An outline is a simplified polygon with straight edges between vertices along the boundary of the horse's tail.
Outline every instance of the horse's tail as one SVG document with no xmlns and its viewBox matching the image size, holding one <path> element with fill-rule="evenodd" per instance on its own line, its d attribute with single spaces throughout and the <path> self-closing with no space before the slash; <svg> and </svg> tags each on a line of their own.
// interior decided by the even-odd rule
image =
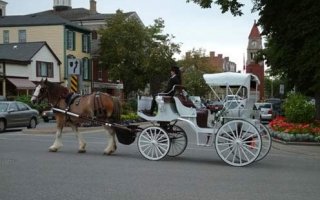
<svg viewBox="0 0 320 200">
<path fill-rule="evenodd" d="M 113 111 L 111 117 L 115 122 L 120 122 L 121 116 L 121 103 L 119 99 L 120 98 L 114 97 L 112 97 L 113 101 Z"/>
</svg>

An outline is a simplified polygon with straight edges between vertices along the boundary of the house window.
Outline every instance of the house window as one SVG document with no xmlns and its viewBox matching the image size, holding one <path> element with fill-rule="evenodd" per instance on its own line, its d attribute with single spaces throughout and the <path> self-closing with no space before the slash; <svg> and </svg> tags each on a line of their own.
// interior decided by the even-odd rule
<svg viewBox="0 0 320 200">
<path fill-rule="evenodd" d="M 18 35 L 19 39 L 19 43 L 23 43 L 26 42 L 26 30 L 19 30 Z"/>
<path fill-rule="evenodd" d="M 90 76 L 91 72 L 90 62 L 88 61 L 91 61 L 87 58 L 83 58 L 83 80 L 90 80 Z"/>
<path fill-rule="evenodd" d="M 53 78 L 53 63 L 51 62 L 47 62 L 37 61 L 36 64 L 36 76 L 39 77 L 46 77 Z"/>
<path fill-rule="evenodd" d="M 82 37 L 82 51 L 86 53 L 89 53 L 90 51 L 90 36 L 85 34 L 83 34 Z"/>
<path fill-rule="evenodd" d="M 9 30 L 4 30 L 3 33 L 3 42 L 4 44 L 9 43 Z"/>
<path fill-rule="evenodd" d="M 67 49 L 70 50 L 75 50 L 75 32 L 71 31 L 68 30 L 67 33 Z"/>
</svg>

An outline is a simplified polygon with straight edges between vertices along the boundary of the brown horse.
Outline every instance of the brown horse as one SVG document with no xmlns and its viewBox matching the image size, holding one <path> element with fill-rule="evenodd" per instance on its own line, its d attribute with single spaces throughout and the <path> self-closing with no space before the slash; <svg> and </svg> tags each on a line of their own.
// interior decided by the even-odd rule
<svg viewBox="0 0 320 200">
<path fill-rule="evenodd" d="M 106 125 L 105 123 L 117 123 L 120 119 L 121 109 L 121 105 L 119 99 L 111 96 L 108 93 L 96 92 L 83 96 L 71 94 L 67 88 L 57 83 L 50 82 L 47 80 L 42 80 L 36 88 L 31 100 L 32 103 L 40 103 L 43 99 L 47 99 L 50 104 L 55 108 L 77 114 L 80 117 L 75 117 L 67 114 L 64 112 L 55 112 L 57 127 L 56 136 L 53 145 L 49 147 L 49 152 L 56 152 L 63 146 L 61 138 L 64 125 L 70 125 L 72 129 L 75 133 L 79 143 L 79 153 L 86 153 L 86 143 L 78 129 L 79 124 L 85 121 L 92 120 L 101 122 L 105 122 L 104 124 L 103 126 L 107 132 L 108 144 L 103 154 L 111 155 L 116 149 L 115 130 L 110 126 Z"/>
</svg>

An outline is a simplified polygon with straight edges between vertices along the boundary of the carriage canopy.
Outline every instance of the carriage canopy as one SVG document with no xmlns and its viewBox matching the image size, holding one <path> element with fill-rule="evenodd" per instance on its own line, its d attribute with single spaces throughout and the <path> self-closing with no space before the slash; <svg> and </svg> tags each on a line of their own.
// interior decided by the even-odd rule
<svg viewBox="0 0 320 200">
<path fill-rule="evenodd" d="M 256 85 L 260 84 L 259 78 L 256 75 L 248 73 L 245 74 L 233 72 L 223 72 L 225 73 L 205 74 L 204 73 L 203 77 L 207 85 L 212 86 L 210 87 L 217 86 L 230 86 L 228 87 L 237 86 L 244 86 L 248 88 L 250 88 L 251 82 L 255 82 L 255 86 Z"/>
</svg>

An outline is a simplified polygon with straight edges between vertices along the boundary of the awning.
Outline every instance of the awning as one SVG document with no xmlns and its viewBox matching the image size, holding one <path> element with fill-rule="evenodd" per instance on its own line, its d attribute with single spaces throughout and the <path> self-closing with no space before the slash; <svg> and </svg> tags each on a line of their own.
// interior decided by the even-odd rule
<svg viewBox="0 0 320 200">
<path fill-rule="evenodd" d="M 12 83 L 12 84 L 16 86 L 17 89 L 35 89 L 36 85 L 34 83 L 27 79 L 15 78 L 8 78 L 6 79 Z"/>
</svg>

